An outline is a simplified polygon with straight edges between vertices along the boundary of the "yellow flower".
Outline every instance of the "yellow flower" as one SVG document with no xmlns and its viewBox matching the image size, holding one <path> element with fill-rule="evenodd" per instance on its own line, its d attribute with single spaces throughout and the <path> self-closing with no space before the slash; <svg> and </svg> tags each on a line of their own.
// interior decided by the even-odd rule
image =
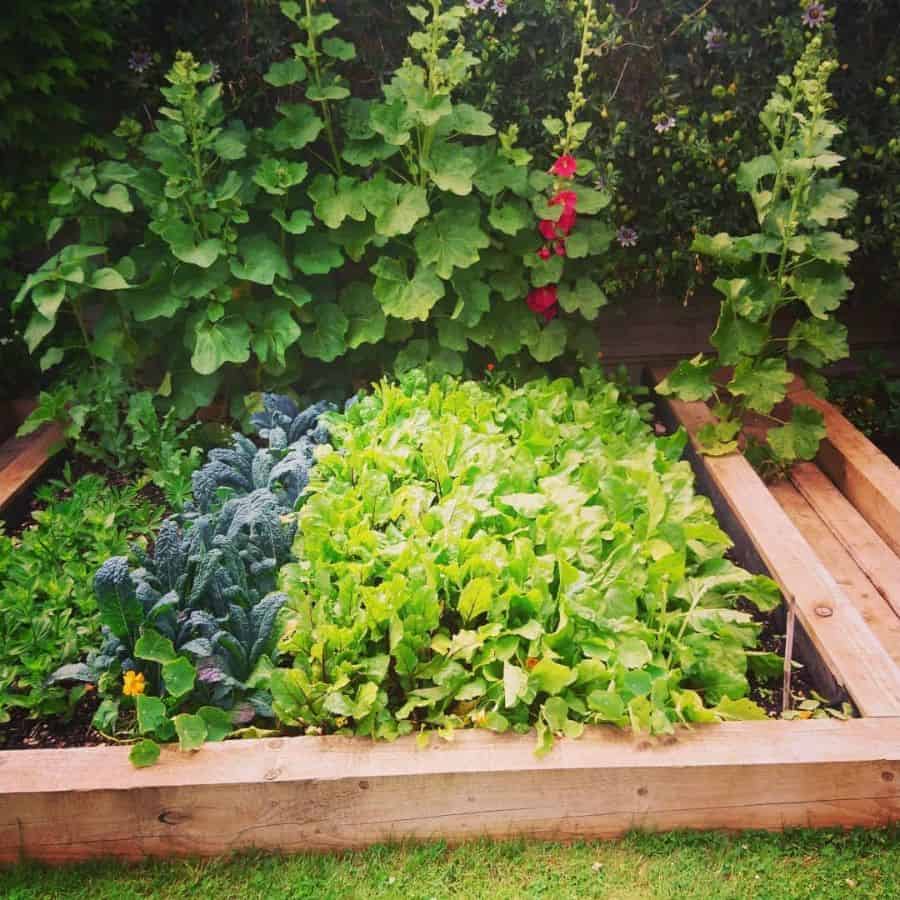
<svg viewBox="0 0 900 900">
<path fill-rule="evenodd" d="M 130 670 L 124 674 L 123 681 L 123 693 L 127 696 L 136 696 L 145 693 L 145 679 L 143 674 Z"/>
</svg>

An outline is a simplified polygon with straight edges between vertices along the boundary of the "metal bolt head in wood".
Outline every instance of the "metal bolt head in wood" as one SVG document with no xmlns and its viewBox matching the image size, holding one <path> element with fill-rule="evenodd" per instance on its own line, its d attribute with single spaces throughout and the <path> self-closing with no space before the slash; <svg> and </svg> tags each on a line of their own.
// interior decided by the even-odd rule
<svg viewBox="0 0 900 900">
<path fill-rule="evenodd" d="M 826 605 L 820 605 L 815 608 L 815 613 L 819 616 L 825 618 L 833 616 L 833 609 Z"/>
</svg>

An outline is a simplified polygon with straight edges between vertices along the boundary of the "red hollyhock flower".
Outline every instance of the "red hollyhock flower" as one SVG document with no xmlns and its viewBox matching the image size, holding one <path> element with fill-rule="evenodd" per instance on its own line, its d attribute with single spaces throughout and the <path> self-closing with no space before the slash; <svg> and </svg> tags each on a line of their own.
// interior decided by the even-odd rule
<svg viewBox="0 0 900 900">
<path fill-rule="evenodd" d="M 555 161 L 550 170 L 552 174 L 565 178 L 570 178 L 575 174 L 577 165 L 575 158 L 570 154 L 563 154 Z"/>
<path fill-rule="evenodd" d="M 539 230 L 542 236 L 547 240 L 553 240 L 556 236 L 556 223 L 551 220 L 541 220 L 539 224 Z"/>
<path fill-rule="evenodd" d="M 562 205 L 565 210 L 575 210 L 577 202 L 577 196 L 575 192 L 570 190 L 559 191 L 549 202 L 549 205 Z"/>
<path fill-rule="evenodd" d="M 574 226 L 577 217 L 574 208 L 566 207 L 560 217 L 555 224 L 559 233 L 563 235 L 568 235 Z"/>
<path fill-rule="evenodd" d="M 555 242 L 554 248 L 556 255 L 561 256 L 566 256 L 566 248 L 564 240 L 559 240 Z M 549 257 L 549 251 L 548 254 Z"/>
<path fill-rule="evenodd" d="M 549 322 L 556 317 L 559 311 L 559 307 L 555 305 L 540 313 L 546 321 L 544 322 Z"/>
<path fill-rule="evenodd" d="M 528 295 L 526 302 L 529 308 L 534 312 L 544 314 L 557 304 L 557 289 L 555 285 L 541 287 L 532 289 Z"/>
<path fill-rule="evenodd" d="M 538 255 L 542 260 L 546 260 L 550 258 L 551 254 L 550 247 L 544 246 L 538 251 Z"/>
</svg>

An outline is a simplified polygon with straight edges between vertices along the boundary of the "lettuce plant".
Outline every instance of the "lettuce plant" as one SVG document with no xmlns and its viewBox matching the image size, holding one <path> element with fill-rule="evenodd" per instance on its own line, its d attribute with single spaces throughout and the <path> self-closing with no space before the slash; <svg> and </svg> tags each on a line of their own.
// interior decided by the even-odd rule
<svg viewBox="0 0 900 900">
<path fill-rule="evenodd" d="M 282 568 L 281 588 L 290 598 L 281 650 L 294 656 L 293 666 L 273 671 L 270 682 L 276 715 L 289 726 L 390 738 L 431 727 L 448 733 L 464 726 L 537 731 L 540 751 L 548 749 L 556 735 L 578 736 L 585 724 L 605 722 L 656 733 L 671 732 L 676 723 L 765 716 L 748 698 L 747 668 L 781 669 L 778 657 L 754 649 L 760 626 L 736 604 L 740 599 L 770 611 L 780 600 L 771 580 L 750 575 L 723 558 L 731 543 L 715 522 L 708 499 L 694 494 L 692 469 L 681 458 L 685 434 L 656 440 L 641 413 L 595 370 L 583 370 L 580 382 L 541 379 L 515 389 L 498 382 L 426 381 L 421 372 L 411 372 L 398 384 L 383 382 L 341 415 L 328 416 L 332 446 L 319 449 L 293 547 L 297 561 Z"/>
<path fill-rule="evenodd" d="M 856 244 L 832 228 L 847 216 L 857 197 L 834 173 L 843 158 L 830 148 L 841 129 L 827 118 L 832 101 L 826 85 L 838 63 L 824 57 L 818 36 L 811 40 L 790 77 L 784 76 L 759 118 L 770 140 L 770 152 L 740 165 L 736 186 L 751 196 L 759 230 L 749 235 L 698 235 L 693 250 L 713 257 L 729 274 L 714 283 L 724 297 L 718 324 L 711 340 L 717 351 L 716 357 L 699 356 L 681 364 L 657 387 L 660 392 L 691 400 L 717 399 L 718 424 L 704 427 L 699 436 L 708 453 L 721 454 L 736 450 L 744 412 L 750 411 L 768 418 L 773 426 L 768 432 L 765 447 L 755 447 L 755 457 L 769 470 L 814 457 L 825 431 L 821 414 L 809 406 L 796 406 L 789 421 L 778 418 L 776 407 L 785 397 L 792 375 L 787 363 L 798 369 L 814 389 L 825 387 L 818 369 L 847 355 L 847 330 L 833 315 L 853 284 L 844 272 Z M 792 324 L 785 338 L 774 329 L 778 314 L 789 314 Z M 724 381 L 715 378 L 719 366 L 733 367 Z"/>
</svg>

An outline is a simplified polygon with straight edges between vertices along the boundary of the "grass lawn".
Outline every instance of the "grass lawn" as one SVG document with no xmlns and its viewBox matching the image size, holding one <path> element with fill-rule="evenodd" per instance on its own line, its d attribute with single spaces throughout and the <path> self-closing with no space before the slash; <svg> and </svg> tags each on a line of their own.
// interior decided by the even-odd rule
<svg viewBox="0 0 900 900">
<path fill-rule="evenodd" d="M 33 898 L 116 898 L 206 898 L 246 900 L 284 898 L 455 898 L 589 898 L 760 898 L 900 898 L 900 830 L 845 833 L 798 831 L 785 834 L 634 834 L 619 842 L 568 846 L 523 842 L 470 844 L 451 849 L 441 845 L 374 848 L 362 853 L 338 856 L 240 857 L 229 861 L 152 863 L 127 868 L 110 863 L 57 870 L 26 866 L 0 874 L 0 896 L 6 900 Z"/>
</svg>

